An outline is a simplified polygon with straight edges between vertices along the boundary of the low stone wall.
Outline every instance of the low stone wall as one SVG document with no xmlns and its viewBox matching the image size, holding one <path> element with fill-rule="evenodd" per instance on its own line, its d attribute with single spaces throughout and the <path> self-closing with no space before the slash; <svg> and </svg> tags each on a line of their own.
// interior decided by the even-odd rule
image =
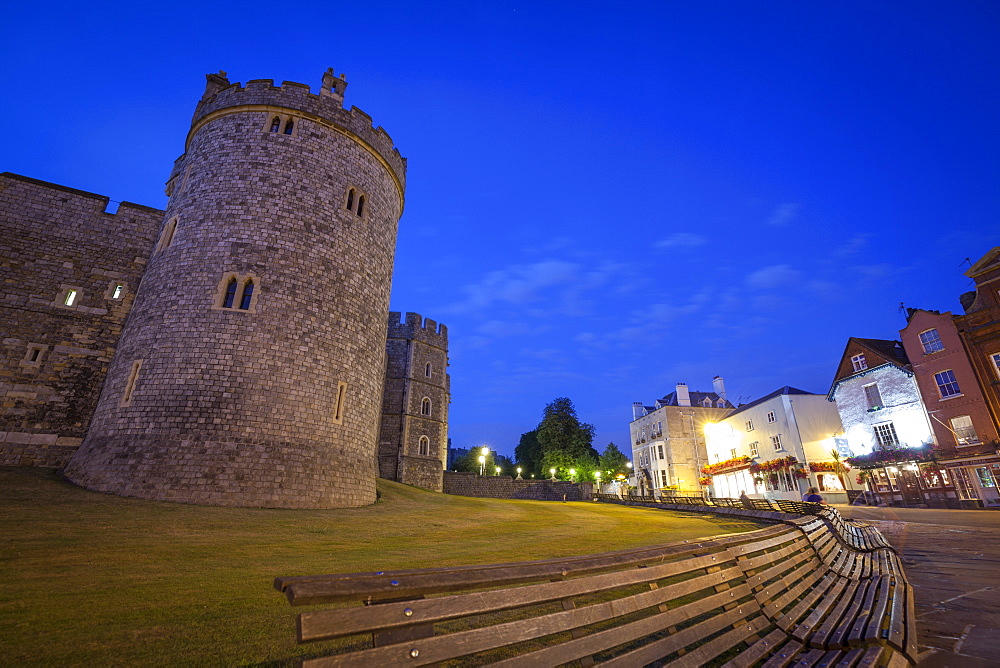
<svg viewBox="0 0 1000 668">
<path fill-rule="evenodd" d="M 482 476 L 472 473 L 444 471 L 443 493 L 465 496 L 485 498 L 520 499 L 558 501 L 590 501 L 593 497 L 593 484 L 588 482 L 574 483 L 562 481 L 553 482 L 546 480 L 516 480 L 508 476 Z"/>
<path fill-rule="evenodd" d="M 83 439 L 71 437 L 62 437 L 55 434 L 39 434 L 16 432 L 0 432 L 0 466 L 21 466 L 55 468 L 64 468 L 78 448 Z"/>
</svg>

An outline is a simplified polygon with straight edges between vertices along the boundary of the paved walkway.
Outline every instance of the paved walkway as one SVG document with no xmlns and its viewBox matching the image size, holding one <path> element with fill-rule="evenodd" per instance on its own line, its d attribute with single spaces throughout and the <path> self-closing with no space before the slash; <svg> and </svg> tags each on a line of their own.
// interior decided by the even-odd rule
<svg viewBox="0 0 1000 668">
<path fill-rule="evenodd" d="M 878 527 L 899 552 L 915 593 L 921 667 L 973 668 L 1000 665 L 1000 511 L 986 510 L 977 511 L 856 507 L 836 506 L 844 516 L 868 522 Z"/>
</svg>

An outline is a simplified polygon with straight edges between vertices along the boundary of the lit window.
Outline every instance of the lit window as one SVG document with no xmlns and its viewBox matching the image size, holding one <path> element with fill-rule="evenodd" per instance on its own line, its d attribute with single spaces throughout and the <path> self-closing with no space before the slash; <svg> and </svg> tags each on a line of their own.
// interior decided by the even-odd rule
<svg viewBox="0 0 1000 668">
<path fill-rule="evenodd" d="M 952 428 L 955 434 L 957 442 L 960 446 L 975 444 L 981 442 L 976 433 L 970 416 L 969 415 L 955 417 L 950 420 Z"/>
<path fill-rule="evenodd" d="M 774 450 L 778 451 L 782 450 L 782 445 L 780 439 L 780 435 L 774 435 L 770 437 Z"/>
<path fill-rule="evenodd" d="M 63 303 L 66 306 L 73 306 L 76 300 L 78 294 L 76 290 L 68 290 L 64 298 Z"/>
<path fill-rule="evenodd" d="M 772 410 L 767 413 L 767 422 L 769 423 L 773 423 L 776 421 L 775 414 Z"/>
<path fill-rule="evenodd" d="M 890 422 L 873 426 L 878 447 L 882 449 L 898 447 L 899 443 L 893 424 Z"/>
<path fill-rule="evenodd" d="M 871 383 L 863 387 L 869 411 L 873 411 L 883 408 L 882 400 L 878 386 L 876 383 Z"/>
<path fill-rule="evenodd" d="M 746 431 L 752 431 L 755 429 L 754 428 L 752 420 L 747 420 L 746 423 Z"/>
<path fill-rule="evenodd" d="M 851 357 L 851 362 L 853 366 L 853 369 L 855 372 L 863 370 L 868 368 L 867 362 L 864 354 L 860 354 Z"/>
<path fill-rule="evenodd" d="M 431 403 L 430 398 L 424 397 L 421 402 L 421 407 L 420 411 L 421 415 L 426 416 L 431 416 Z"/>
<path fill-rule="evenodd" d="M 116 284 L 113 291 L 112 295 L 112 299 L 116 300 L 121 299 L 124 290 L 124 286 L 120 284 Z"/>
<path fill-rule="evenodd" d="M 756 441 L 749 444 L 751 455 L 753 457 L 759 457 L 759 442 Z"/>
<path fill-rule="evenodd" d="M 944 347 L 937 329 L 929 329 L 919 334 L 919 339 L 923 347 L 924 354 L 930 354 L 944 349 Z"/>
<path fill-rule="evenodd" d="M 944 398 L 960 395 L 961 392 L 953 371 L 947 370 L 934 375 L 941 397 Z"/>
<path fill-rule="evenodd" d="M 418 455 L 425 456 L 429 454 L 429 438 L 426 436 L 420 436 L 418 443 Z"/>
</svg>

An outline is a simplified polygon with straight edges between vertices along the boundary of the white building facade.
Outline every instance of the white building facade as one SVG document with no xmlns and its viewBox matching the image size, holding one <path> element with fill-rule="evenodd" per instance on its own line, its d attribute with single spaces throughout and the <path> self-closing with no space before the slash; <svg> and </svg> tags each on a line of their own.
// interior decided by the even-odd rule
<svg viewBox="0 0 1000 668">
<path fill-rule="evenodd" d="M 846 489 L 851 487 L 849 476 L 837 465 L 842 453 L 842 444 L 837 443 L 842 427 L 838 410 L 823 396 L 786 386 L 762 398 L 740 407 L 719 422 L 706 425 L 707 451 L 709 462 L 702 470 L 702 482 L 709 482 L 714 496 L 736 498 L 745 493 L 752 498 L 800 500 L 808 487 L 817 487 L 828 502 L 847 502 Z"/>
</svg>

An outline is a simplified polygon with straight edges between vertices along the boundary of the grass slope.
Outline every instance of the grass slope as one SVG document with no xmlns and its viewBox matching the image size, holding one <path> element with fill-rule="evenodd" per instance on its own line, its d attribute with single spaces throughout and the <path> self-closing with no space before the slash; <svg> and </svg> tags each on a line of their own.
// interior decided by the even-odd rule
<svg viewBox="0 0 1000 668">
<path fill-rule="evenodd" d="M 380 502 L 366 508 L 300 511 L 203 507 L 120 498 L 84 490 L 65 483 L 49 470 L 0 468 L 0 665 L 125 665 L 281 663 L 312 651 L 294 643 L 296 611 L 270 585 L 276 576 L 515 561 L 600 552 L 753 529 L 753 525 L 715 517 L 593 503 L 563 503 L 477 499 L 438 494 L 379 480 Z"/>
</svg>

